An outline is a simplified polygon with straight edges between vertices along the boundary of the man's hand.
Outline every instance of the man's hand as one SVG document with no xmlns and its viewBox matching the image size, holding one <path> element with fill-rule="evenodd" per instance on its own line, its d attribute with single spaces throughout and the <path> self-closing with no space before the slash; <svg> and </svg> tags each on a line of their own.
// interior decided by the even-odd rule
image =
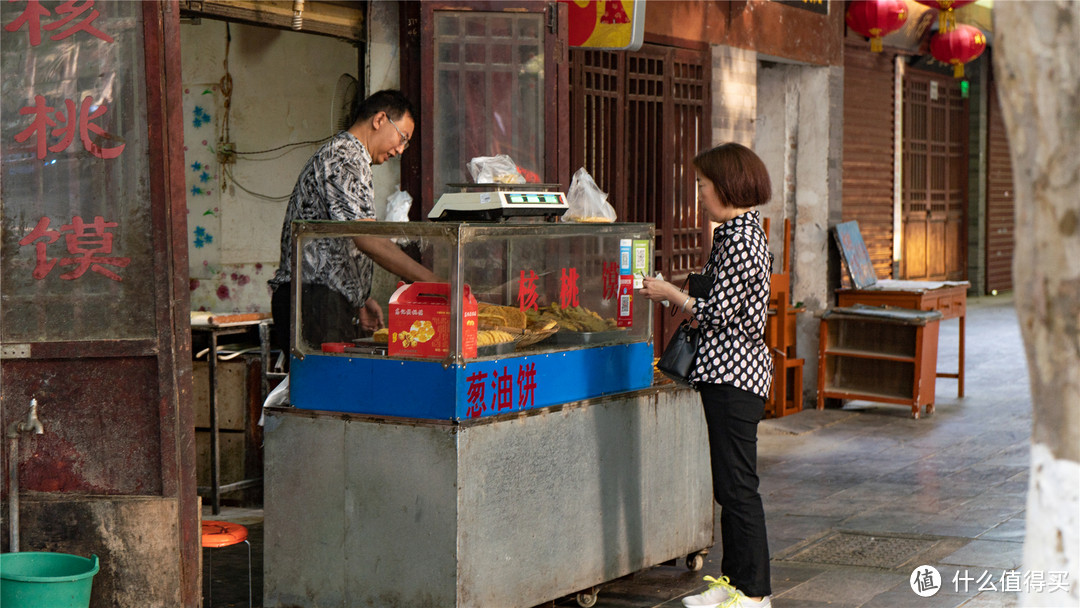
<svg viewBox="0 0 1080 608">
<path fill-rule="evenodd" d="M 357 236 L 352 238 L 358 248 L 384 269 L 409 281 L 436 282 L 443 281 L 437 275 L 405 254 L 397 245 L 387 238 L 372 236 Z"/>
<path fill-rule="evenodd" d="M 364 333 L 370 334 L 384 326 L 384 321 L 381 307 L 374 298 L 369 298 L 360 310 L 360 326 Z"/>
</svg>

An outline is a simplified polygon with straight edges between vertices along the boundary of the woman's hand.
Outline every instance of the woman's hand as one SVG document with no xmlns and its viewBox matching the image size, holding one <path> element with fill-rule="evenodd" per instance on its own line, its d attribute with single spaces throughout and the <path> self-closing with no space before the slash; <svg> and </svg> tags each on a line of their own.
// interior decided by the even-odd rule
<svg viewBox="0 0 1080 608">
<path fill-rule="evenodd" d="M 639 291 L 642 295 L 651 300 L 657 302 L 669 301 L 677 306 L 681 305 L 686 296 L 682 292 L 679 288 L 663 279 L 653 277 L 643 276 L 643 286 Z"/>
</svg>

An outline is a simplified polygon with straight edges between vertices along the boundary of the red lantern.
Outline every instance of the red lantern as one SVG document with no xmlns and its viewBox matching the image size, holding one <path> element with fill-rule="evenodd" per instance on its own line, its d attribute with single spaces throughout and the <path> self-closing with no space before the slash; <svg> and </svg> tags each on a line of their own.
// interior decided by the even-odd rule
<svg viewBox="0 0 1080 608">
<path fill-rule="evenodd" d="M 846 23 L 852 29 L 862 35 L 871 38 L 871 52 L 882 52 L 882 37 L 900 28 L 906 20 L 908 15 L 907 9 L 903 0 L 854 0 L 849 5 L 846 15 Z"/>
<path fill-rule="evenodd" d="M 954 66 L 954 77 L 961 79 L 964 75 L 964 64 L 973 60 L 981 55 L 986 45 L 985 35 L 977 28 L 969 25 L 960 24 L 950 31 L 934 35 L 930 41 L 930 52 L 938 60 Z"/>
<path fill-rule="evenodd" d="M 955 9 L 974 2 L 976 0 L 915 0 L 919 3 L 939 10 L 939 32 L 946 32 L 952 31 L 956 26 L 954 10 Z"/>
</svg>

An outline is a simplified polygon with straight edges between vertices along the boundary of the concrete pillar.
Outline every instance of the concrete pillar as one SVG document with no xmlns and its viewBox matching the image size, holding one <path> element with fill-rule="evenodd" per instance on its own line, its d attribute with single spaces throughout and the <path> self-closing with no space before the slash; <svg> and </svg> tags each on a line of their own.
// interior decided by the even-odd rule
<svg viewBox="0 0 1080 608">
<path fill-rule="evenodd" d="M 758 72 L 758 101 L 754 147 L 769 168 L 773 187 L 773 200 L 762 210 L 771 220 L 770 246 L 777 259 L 774 270 L 780 272 L 784 218 L 792 221 L 792 236 L 789 253 L 793 304 L 801 302 L 808 310 L 798 320 L 797 353 L 804 360 L 804 393 L 812 400 L 816 381 L 818 330 L 818 315 L 831 304 L 829 269 L 840 262 L 830 258 L 828 227 L 840 221 L 840 160 L 842 132 L 842 68 L 763 62 Z"/>
</svg>

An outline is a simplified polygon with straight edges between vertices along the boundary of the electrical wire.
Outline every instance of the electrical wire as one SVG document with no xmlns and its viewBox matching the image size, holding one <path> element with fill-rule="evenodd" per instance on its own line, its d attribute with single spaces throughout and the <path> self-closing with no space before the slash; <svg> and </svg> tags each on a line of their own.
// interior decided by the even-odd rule
<svg viewBox="0 0 1080 608">
<path fill-rule="evenodd" d="M 329 136 L 318 140 L 311 140 L 286 144 L 277 147 L 264 150 L 254 151 L 234 151 L 234 154 L 239 155 L 255 155 L 273 152 L 286 148 L 296 146 L 319 144 L 323 143 L 329 140 L 333 136 Z"/>
<path fill-rule="evenodd" d="M 233 82 L 229 69 L 229 54 L 231 43 L 231 31 L 229 23 L 226 21 L 226 41 L 223 65 L 224 69 L 224 74 L 220 81 L 220 85 L 223 97 L 222 139 L 219 140 L 221 144 L 231 143 L 230 128 L 231 98 L 233 86 Z M 221 185 L 222 191 L 227 186 L 223 172 Z"/>
<path fill-rule="evenodd" d="M 224 168 L 224 172 L 232 183 L 232 185 L 240 189 L 244 192 L 257 198 L 265 200 L 265 201 L 277 203 L 282 201 L 286 201 L 291 197 L 291 193 L 281 196 L 275 196 L 259 193 L 251 190 L 245 187 L 237 181 L 230 168 L 227 164 Z"/>
</svg>

